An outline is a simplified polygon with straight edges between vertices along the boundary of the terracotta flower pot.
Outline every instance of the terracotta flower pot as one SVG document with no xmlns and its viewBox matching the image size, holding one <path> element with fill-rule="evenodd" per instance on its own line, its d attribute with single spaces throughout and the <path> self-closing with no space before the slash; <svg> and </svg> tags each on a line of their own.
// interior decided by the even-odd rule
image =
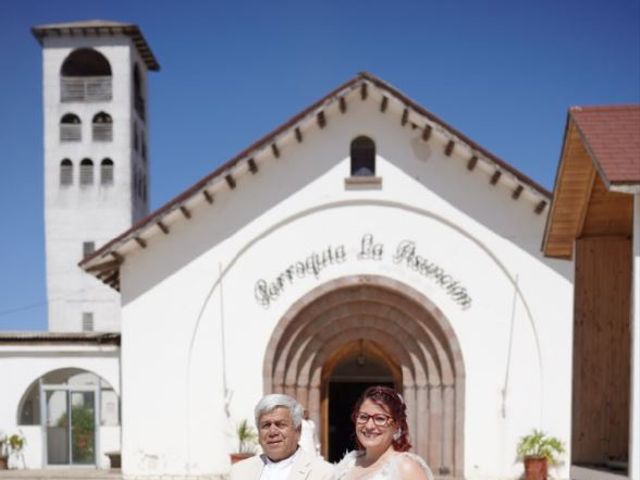
<svg viewBox="0 0 640 480">
<path fill-rule="evenodd" d="M 548 463 L 546 457 L 524 457 L 525 477 L 526 480 L 547 480 L 548 476 Z"/>
<path fill-rule="evenodd" d="M 245 459 L 249 458 L 255 455 L 256 454 L 250 453 L 231 453 L 230 456 L 231 464 L 233 464 Z"/>
</svg>

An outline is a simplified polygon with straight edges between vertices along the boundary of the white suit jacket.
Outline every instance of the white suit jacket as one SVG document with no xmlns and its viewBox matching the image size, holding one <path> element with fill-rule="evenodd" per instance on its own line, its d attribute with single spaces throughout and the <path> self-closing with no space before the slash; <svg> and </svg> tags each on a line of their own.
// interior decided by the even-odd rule
<svg viewBox="0 0 640 480">
<path fill-rule="evenodd" d="M 292 467 L 288 480 L 329 480 L 335 466 L 325 461 L 321 456 L 312 456 L 302 450 Z M 264 461 L 260 456 L 256 455 L 233 465 L 231 471 L 230 480 L 259 480 L 264 466 Z"/>
</svg>

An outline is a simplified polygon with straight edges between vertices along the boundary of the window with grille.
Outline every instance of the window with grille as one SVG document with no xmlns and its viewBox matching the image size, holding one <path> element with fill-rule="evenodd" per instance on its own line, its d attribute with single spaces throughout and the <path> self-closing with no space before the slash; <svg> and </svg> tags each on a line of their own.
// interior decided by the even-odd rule
<svg viewBox="0 0 640 480">
<path fill-rule="evenodd" d="M 94 173 L 93 172 L 93 163 L 90 159 L 86 158 L 81 161 L 80 166 L 80 185 L 84 186 L 93 184 Z"/>
<path fill-rule="evenodd" d="M 95 242 L 93 241 L 87 241 L 83 242 L 83 257 L 86 257 L 91 254 L 95 252 Z"/>
<path fill-rule="evenodd" d="M 60 123 L 60 142 L 81 141 L 82 136 L 81 133 L 81 127 L 82 127 L 80 118 L 76 115 L 71 113 L 67 113 L 61 118 Z"/>
<path fill-rule="evenodd" d="M 61 102 L 81 102 L 110 101 L 112 97 L 112 73 L 110 65 L 106 57 L 94 49 L 84 48 L 75 50 L 64 60 L 61 70 L 60 86 Z"/>
<path fill-rule="evenodd" d="M 94 321 L 93 312 L 83 312 L 82 315 L 82 331 L 86 332 L 90 332 L 94 331 Z"/>
<path fill-rule="evenodd" d="M 371 138 L 364 136 L 359 136 L 352 141 L 350 150 L 351 162 L 351 176 L 375 176 L 375 159 L 376 155 L 375 144 Z"/>
<path fill-rule="evenodd" d="M 114 180 L 114 163 L 110 158 L 106 158 L 102 160 L 100 169 L 101 173 L 100 181 L 101 185 L 109 185 L 113 184 Z"/>
<path fill-rule="evenodd" d="M 92 126 L 92 137 L 94 141 L 112 141 L 113 135 L 113 126 L 112 117 L 105 112 L 100 112 L 94 116 Z"/>
<path fill-rule="evenodd" d="M 142 81 L 140 72 L 139 68 L 137 64 L 134 65 L 133 74 L 134 98 L 134 104 L 136 111 L 141 119 L 144 121 L 145 119 L 145 103 L 143 95 Z"/>
<path fill-rule="evenodd" d="M 72 185 L 73 181 L 73 165 L 70 159 L 66 158 L 61 161 L 60 166 L 60 186 L 67 186 Z"/>
</svg>

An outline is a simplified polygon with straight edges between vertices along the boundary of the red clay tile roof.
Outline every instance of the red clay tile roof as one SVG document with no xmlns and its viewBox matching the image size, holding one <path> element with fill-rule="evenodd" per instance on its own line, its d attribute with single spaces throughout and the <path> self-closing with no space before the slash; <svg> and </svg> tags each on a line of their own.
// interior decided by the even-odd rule
<svg viewBox="0 0 640 480">
<path fill-rule="evenodd" d="M 618 105 L 612 106 L 575 107 L 570 109 L 570 115 L 577 126 L 585 144 L 592 158 L 606 185 L 635 184 L 640 183 L 640 105 Z"/>
</svg>

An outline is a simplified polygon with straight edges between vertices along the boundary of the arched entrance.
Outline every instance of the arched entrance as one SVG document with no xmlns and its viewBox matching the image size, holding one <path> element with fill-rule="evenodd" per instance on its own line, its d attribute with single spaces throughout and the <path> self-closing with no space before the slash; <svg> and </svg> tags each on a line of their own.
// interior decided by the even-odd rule
<svg viewBox="0 0 640 480">
<path fill-rule="evenodd" d="M 402 388 L 402 377 L 399 365 L 388 354 L 383 347 L 375 342 L 361 338 L 355 341 L 344 344 L 323 365 L 321 410 L 324 414 L 324 425 L 322 443 L 325 447 L 324 453 L 328 460 L 332 462 L 340 461 L 345 451 L 353 450 L 355 445 L 350 417 L 354 404 L 364 390 L 371 385 L 384 385 L 395 388 Z"/>
<path fill-rule="evenodd" d="M 334 454 L 331 424 L 336 415 L 342 415 L 341 427 L 350 430 L 350 424 L 344 427 L 344 414 L 349 415 L 350 406 L 335 407 L 370 380 L 374 383 L 392 383 L 402 393 L 406 403 L 413 450 L 428 460 L 435 474 L 463 476 L 464 368 L 461 353 L 456 337 L 444 315 L 423 295 L 405 284 L 381 276 L 353 276 L 331 281 L 315 289 L 294 304 L 276 326 L 267 349 L 264 366 L 264 382 L 266 393 L 283 392 L 294 396 L 308 408 L 311 417 L 320 428 L 323 454 L 327 457 Z"/>
<path fill-rule="evenodd" d="M 92 372 L 77 368 L 63 368 L 50 371 L 33 382 L 25 392 L 18 407 L 18 425 L 40 425 L 43 432 L 43 456 L 45 466 L 99 466 L 102 449 L 100 429 L 120 425 L 119 399 L 113 387 L 104 379 Z"/>
</svg>

